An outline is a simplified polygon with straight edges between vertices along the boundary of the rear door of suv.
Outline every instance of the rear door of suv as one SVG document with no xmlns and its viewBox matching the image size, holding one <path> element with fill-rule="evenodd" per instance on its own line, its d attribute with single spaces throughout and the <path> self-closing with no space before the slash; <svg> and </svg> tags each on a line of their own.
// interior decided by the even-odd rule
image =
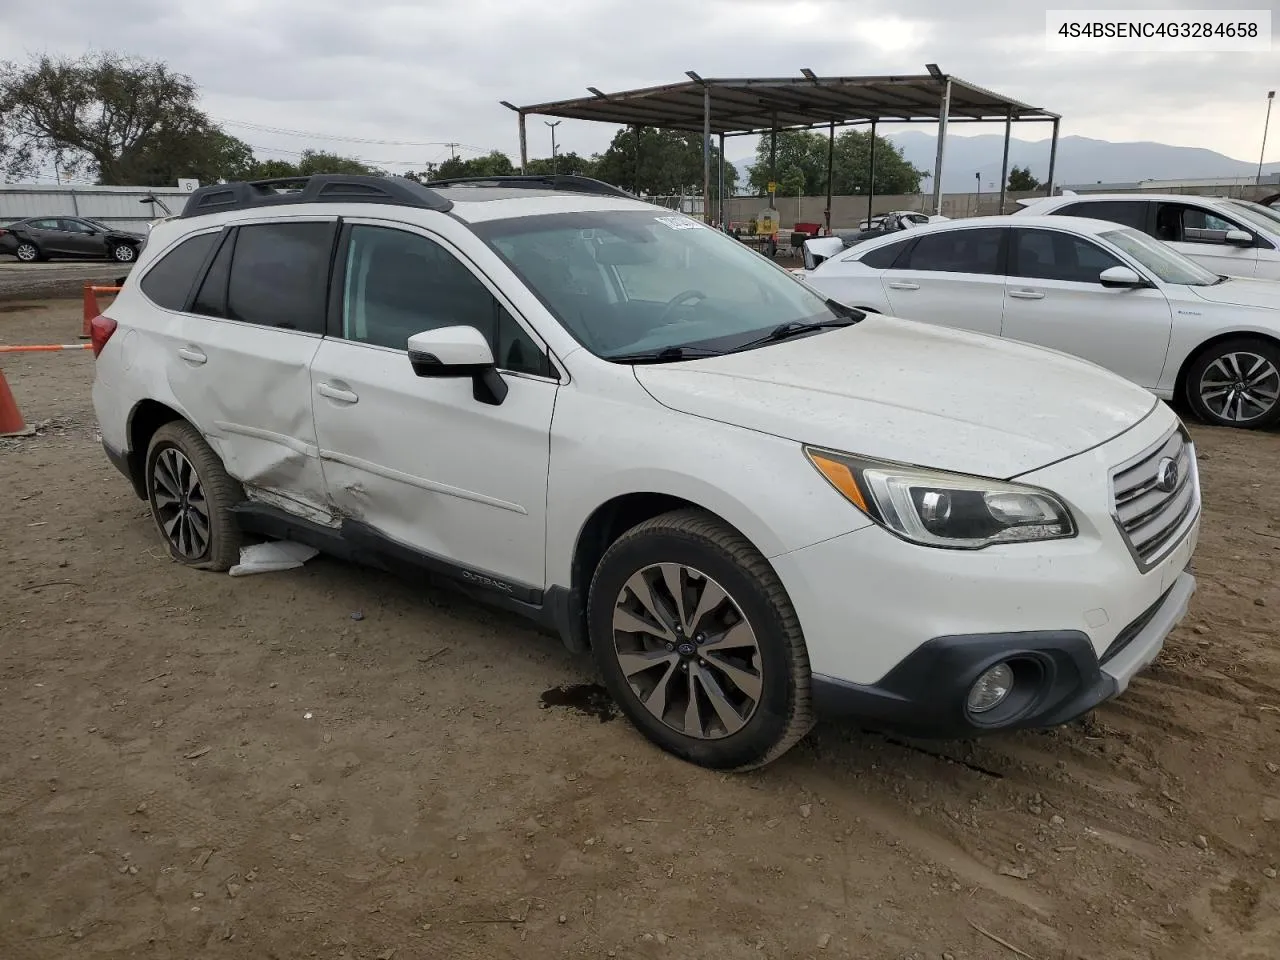
<svg viewBox="0 0 1280 960">
<path fill-rule="evenodd" d="M 185 414 L 210 440 L 233 476 L 294 512 L 318 520 L 329 516 L 312 412 L 309 367 L 324 334 L 327 286 L 337 227 L 336 218 L 311 218 L 249 223 L 200 233 L 181 241 L 149 267 L 139 283 L 143 293 L 168 315 L 157 326 L 169 388 Z"/>
</svg>

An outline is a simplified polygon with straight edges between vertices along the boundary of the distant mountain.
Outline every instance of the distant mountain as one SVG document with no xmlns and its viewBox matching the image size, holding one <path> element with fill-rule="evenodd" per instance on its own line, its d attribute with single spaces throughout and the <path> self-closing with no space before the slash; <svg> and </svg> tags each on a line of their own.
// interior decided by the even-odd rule
<svg viewBox="0 0 1280 960">
<path fill-rule="evenodd" d="M 1115 142 L 1068 135 L 1059 141 L 1055 178 L 1058 185 L 1103 182 L 1125 182 L 1149 179 L 1186 179 L 1251 176 L 1257 172 L 1257 163 L 1236 159 L 1206 148 L 1185 147 L 1151 142 Z M 1003 135 L 948 136 L 942 177 L 944 192 L 972 192 L 976 185 L 975 173 L 981 173 L 982 190 L 998 189 L 1003 146 Z M 916 130 L 886 135 L 901 149 L 906 159 L 918 169 L 932 171 L 936 154 L 936 135 Z M 1010 142 L 1009 166 L 1029 167 L 1036 178 L 1044 181 L 1048 174 L 1050 140 L 1030 141 L 1013 138 Z M 746 183 L 752 159 L 733 161 L 741 183 Z M 1280 163 L 1264 165 L 1263 173 L 1280 173 Z"/>
</svg>

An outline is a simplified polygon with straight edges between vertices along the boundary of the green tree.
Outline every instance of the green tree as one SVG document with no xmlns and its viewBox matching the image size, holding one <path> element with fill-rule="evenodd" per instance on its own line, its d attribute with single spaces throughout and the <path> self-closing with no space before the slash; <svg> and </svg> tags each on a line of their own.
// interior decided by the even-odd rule
<svg viewBox="0 0 1280 960">
<path fill-rule="evenodd" d="M 762 135 L 757 143 L 756 160 L 750 170 L 750 184 L 760 194 L 764 194 L 774 169 L 779 187 L 785 194 L 794 195 L 798 186 L 806 195 L 824 195 L 827 191 L 827 163 L 829 143 L 827 134 L 811 131 L 781 131 L 776 136 L 776 166 L 770 170 L 770 135 Z M 870 131 L 849 129 L 836 136 L 832 161 L 832 192 L 838 195 L 865 194 L 870 186 L 870 151 L 872 139 Z M 875 139 L 876 152 L 875 192 L 882 195 L 917 193 L 922 173 L 910 166 L 892 141 L 877 135 Z"/>
<path fill-rule="evenodd" d="M 302 152 L 298 165 L 298 171 L 301 176 L 330 173 L 357 175 L 385 175 L 386 172 L 358 160 L 319 150 L 306 149 Z"/>
<path fill-rule="evenodd" d="M 1037 179 L 1033 177 L 1029 167 L 1022 168 L 1015 166 L 1010 170 L 1007 187 L 1008 191 L 1034 191 L 1039 189 L 1043 186 Z"/>
<path fill-rule="evenodd" d="M 538 158 L 530 159 L 526 165 L 525 172 L 529 175 L 536 175 L 543 176 L 555 173 L 592 177 L 596 176 L 596 168 L 597 164 L 595 158 L 579 156 L 576 152 L 571 151 L 557 154 L 554 165 L 551 158 Z"/>
<path fill-rule="evenodd" d="M 489 177 L 514 175 L 517 171 L 510 158 L 500 151 L 495 150 L 485 155 L 466 159 L 454 157 L 441 163 L 435 174 L 436 179 L 449 179 L 467 177 Z"/>
<path fill-rule="evenodd" d="M 248 144 L 215 128 L 200 126 L 189 130 L 172 132 L 169 136 L 150 141 L 122 156 L 116 165 L 116 175 L 122 183 L 147 186 L 172 185 L 179 178 L 194 178 L 205 184 L 250 178 L 256 167 L 256 161 Z"/>
<path fill-rule="evenodd" d="M 594 176 L 617 186 L 651 195 L 701 194 L 703 181 L 703 139 L 701 135 L 641 126 L 639 130 L 639 153 L 637 158 L 637 133 L 632 129 L 619 130 L 604 153 L 596 157 Z M 711 147 L 711 195 L 716 198 L 719 188 L 719 146 L 713 143 Z M 725 163 L 725 183 L 729 197 L 736 191 L 737 172 L 732 164 Z"/>
<path fill-rule="evenodd" d="M 216 128 L 197 106 L 198 94 L 192 78 L 172 71 L 166 64 L 107 51 L 74 58 L 40 55 L 24 65 L 11 62 L 0 63 L 0 115 L 5 126 L 0 138 L 14 152 L 34 160 L 57 158 L 69 168 L 94 174 L 103 184 L 122 184 L 137 176 L 175 180 L 170 174 L 180 169 L 182 176 L 202 164 L 202 153 L 212 144 L 231 160 L 238 151 L 215 139 Z"/>
<path fill-rule="evenodd" d="M 757 142 L 755 163 L 750 166 L 749 183 L 758 196 L 767 193 L 767 186 L 776 173 L 780 179 L 784 171 L 798 170 L 801 180 L 800 189 L 809 194 L 825 193 L 827 154 L 827 137 L 823 134 L 807 131 L 781 131 L 776 136 L 776 160 L 774 166 L 770 164 L 771 146 L 769 134 L 762 135 Z M 795 190 L 791 188 L 786 192 L 794 194 Z M 787 185 L 794 188 L 794 181 Z"/>
</svg>

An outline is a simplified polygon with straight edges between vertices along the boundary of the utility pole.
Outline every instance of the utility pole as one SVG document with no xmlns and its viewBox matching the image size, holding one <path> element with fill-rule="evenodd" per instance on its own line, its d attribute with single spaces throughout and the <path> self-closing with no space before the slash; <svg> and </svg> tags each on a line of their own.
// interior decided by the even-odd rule
<svg viewBox="0 0 1280 960">
<path fill-rule="evenodd" d="M 1261 185 L 1263 163 L 1264 163 L 1265 154 L 1271 108 L 1274 101 L 1276 91 L 1268 91 L 1266 118 L 1264 122 L 1264 128 L 1262 140 L 1262 145 L 1256 181 L 1257 184 Z"/>
<path fill-rule="evenodd" d="M 543 121 L 550 128 L 551 138 L 551 163 L 553 175 L 558 173 L 556 138 L 556 128 L 562 121 L 559 120 L 555 121 Z"/>
<path fill-rule="evenodd" d="M 456 160 L 457 158 L 456 148 L 462 144 L 455 142 L 451 142 L 444 144 L 451 150 L 451 158 Z"/>
</svg>

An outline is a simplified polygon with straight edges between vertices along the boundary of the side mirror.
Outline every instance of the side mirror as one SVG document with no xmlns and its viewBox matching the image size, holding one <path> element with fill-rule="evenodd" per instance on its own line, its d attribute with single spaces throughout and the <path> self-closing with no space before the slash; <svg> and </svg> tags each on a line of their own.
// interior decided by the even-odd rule
<svg viewBox="0 0 1280 960">
<path fill-rule="evenodd" d="M 1243 247 L 1250 247 L 1254 245 L 1255 241 L 1253 236 L 1249 233 L 1243 230 L 1237 229 L 1232 229 L 1225 232 L 1224 241 L 1228 244 Z"/>
<path fill-rule="evenodd" d="M 1099 281 L 1104 287 L 1119 288 L 1136 288 L 1148 286 L 1147 282 L 1142 279 L 1135 271 L 1128 267 L 1122 266 L 1115 266 L 1102 271 L 1099 276 Z"/>
<path fill-rule="evenodd" d="M 506 397 L 509 387 L 498 372 L 492 350 L 484 335 L 476 327 L 459 325 L 433 329 L 411 336 L 407 343 L 408 357 L 415 374 L 424 378 L 447 378 L 470 377 L 473 383 L 473 398 L 479 402 L 500 405 Z"/>
</svg>

